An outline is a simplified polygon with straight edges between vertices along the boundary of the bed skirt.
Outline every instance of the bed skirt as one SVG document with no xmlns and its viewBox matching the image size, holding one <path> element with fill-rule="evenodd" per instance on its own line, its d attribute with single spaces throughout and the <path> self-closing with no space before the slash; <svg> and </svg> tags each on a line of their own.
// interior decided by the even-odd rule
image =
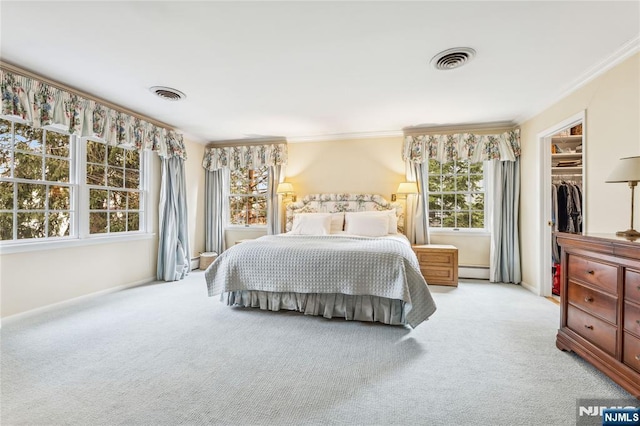
<svg viewBox="0 0 640 426">
<path fill-rule="evenodd" d="M 405 302 L 401 300 L 391 299 L 376 296 L 315 293 L 273 292 L 249 290 L 225 292 L 227 305 L 257 308 L 274 311 L 285 310 L 293 310 L 301 312 L 307 315 L 322 316 L 326 318 L 343 318 L 350 320 L 377 322 L 393 325 L 406 325 L 405 310 Z"/>
</svg>

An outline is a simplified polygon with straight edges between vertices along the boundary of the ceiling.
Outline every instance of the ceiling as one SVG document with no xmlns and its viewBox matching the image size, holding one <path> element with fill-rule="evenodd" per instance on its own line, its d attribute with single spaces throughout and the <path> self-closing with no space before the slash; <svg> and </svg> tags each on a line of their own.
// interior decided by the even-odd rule
<svg viewBox="0 0 640 426">
<path fill-rule="evenodd" d="M 291 141 L 314 140 L 335 136 L 394 134 L 409 126 L 518 122 L 543 109 L 615 59 L 638 50 L 640 27 L 640 1 L 552 1 L 445 2 L 425 1 L 397 2 L 290 1 L 284 2 L 144 1 L 14 2 L 0 1 L 0 56 L 2 60 L 168 124 L 183 132 L 188 139 L 201 143 L 243 138 L 284 137 Z M 478 55 L 462 68 L 438 72 L 428 63 L 439 51 L 455 47 L 472 47 Z M 187 94 L 185 100 L 174 102 L 161 99 L 147 89 L 157 85 L 173 87 Z"/>
</svg>

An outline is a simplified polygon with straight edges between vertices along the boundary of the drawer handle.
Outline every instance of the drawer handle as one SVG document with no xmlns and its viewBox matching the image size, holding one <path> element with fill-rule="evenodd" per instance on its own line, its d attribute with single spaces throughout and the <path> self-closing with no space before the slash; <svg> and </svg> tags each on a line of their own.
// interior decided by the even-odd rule
<svg viewBox="0 0 640 426">
<path fill-rule="evenodd" d="M 588 269 L 587 274 L 593 275 L 594 274 L 594 270 L 589 270 Z"/>
<path fill-rule="evenodd" d="M 589 296 L 584 298 L 585 302 L 593 302 L 594 299 L 592 299 L 594 298 Z"/>
<path fill-rule="evenodd" d="M 635 321 L 637 322 L 636 323 L 639 325 L 640 325 L 640 319 Z"/>
<path fill-rule="evenodd" d="M 640 361 L 640 354 L 638 355 L 636 355 L 635 358 L 637 361 Z"/>
<path fill-rule="evenodd" d="M 585 325 L 584 327 L 588 329 L 592 330 L 594 329 L 593 325 Z"/>
</svg>

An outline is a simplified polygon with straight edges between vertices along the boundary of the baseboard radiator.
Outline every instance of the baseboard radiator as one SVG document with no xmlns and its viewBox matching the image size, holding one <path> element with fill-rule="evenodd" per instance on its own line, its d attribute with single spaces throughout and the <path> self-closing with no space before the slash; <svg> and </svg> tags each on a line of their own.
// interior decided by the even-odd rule
<svg viewBox="0 0 640 426">
<path fill-rule="evenodd" d="M 479 266 L 459 265 L 458 270 L 458 278 L 475 279 L 479 279 L 488 280 L 490 276 L 489 267 L 487 266 Z"/>
</svg>

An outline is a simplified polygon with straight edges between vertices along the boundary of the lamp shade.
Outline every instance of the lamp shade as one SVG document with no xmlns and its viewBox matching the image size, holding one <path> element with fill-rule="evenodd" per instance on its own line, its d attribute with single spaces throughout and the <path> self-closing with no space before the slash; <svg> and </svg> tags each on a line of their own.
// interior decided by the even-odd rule
<svg viewBox="0 0 640 426">
<path fill-rule="evenodd" d="M 636 182 L 640 181 L 640 156 L 629 157 L 621 158 L 617 165 L 606 181 L 607 183 L 622 182 Z"/>
<path fill-rule="evenodd" d="M 290 183 L 283 182 L 283 183 L 278 184 L 277 190 L 276 192 L 280 194 L 285 194 L 292 193 L 294 192 L 293 185 Z"/>
<path fill-rule="evenodd" d="M 415 182 L 404 182 L 400 183 L 396 192 L 399 194 L 415 194 L 419 193 L 417 183 Z"/>
</svg>

